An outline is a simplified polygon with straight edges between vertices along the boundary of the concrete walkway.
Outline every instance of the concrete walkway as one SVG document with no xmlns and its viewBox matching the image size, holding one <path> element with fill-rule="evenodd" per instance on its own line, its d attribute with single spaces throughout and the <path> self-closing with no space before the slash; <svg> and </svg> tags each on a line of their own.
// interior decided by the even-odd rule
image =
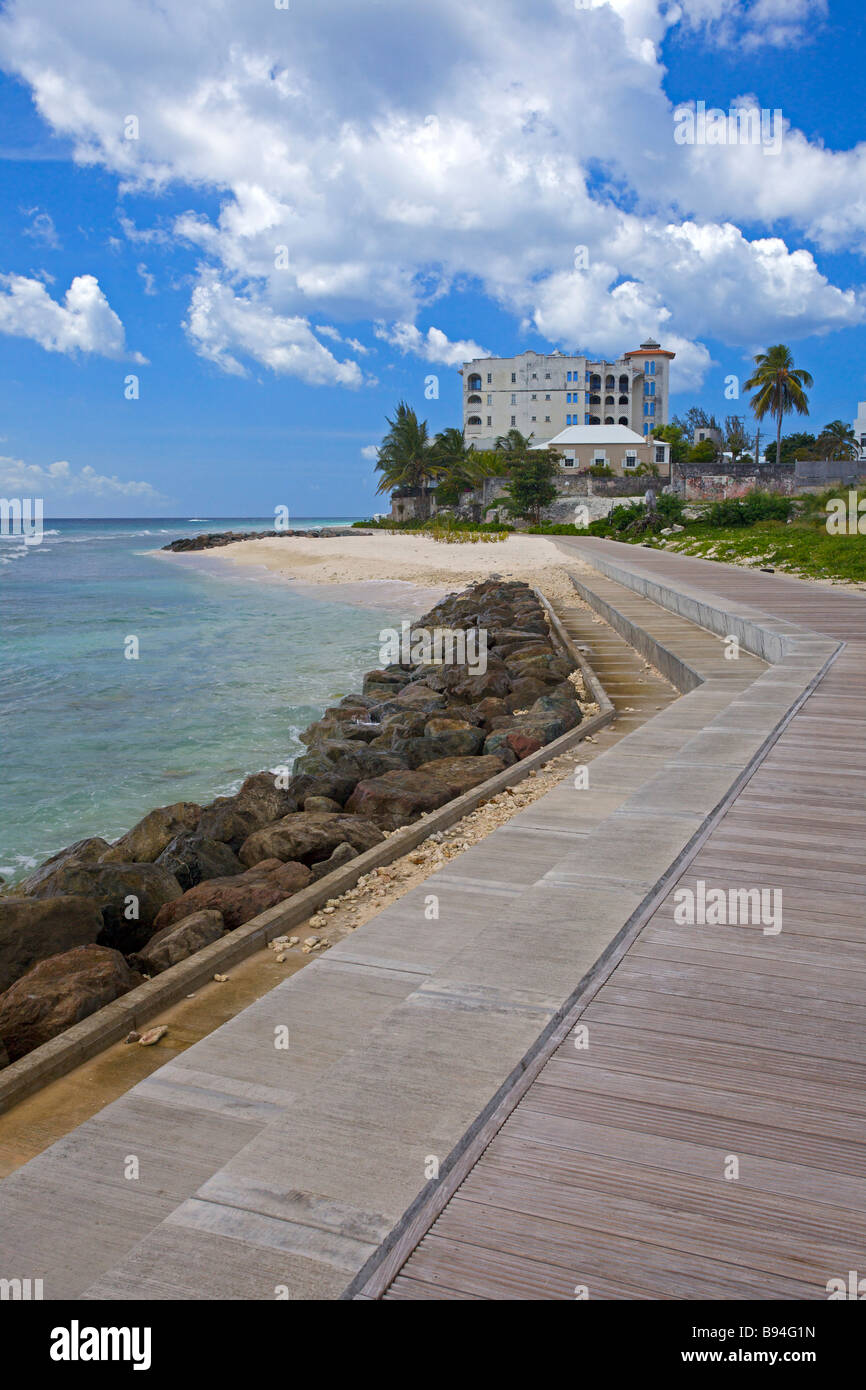
<svg viewBox="0 0 866 1390">
<path fill-rule="evenodd" d="M 847 643 L 652 915 L 570 1020 L 570 1028 L 459 1186 L 388 1289 L 387 1298 L 824 1299 L 829 1281 L 866 1266 L 866 937 L 864 933 L 866 798 L 866 724 L 862 696 L 866 664 L 866 598 L 623 546 L 581 541 L 578 552 L 620 579 L 682 611 L 697 611 L 718 629 L 758 625 L 765 651 L 781 638 L 805 678 L 815 656 L 842 639 Z M 758 925 L 680 925 L 674 918 L 674 890 L 699 886 L 724 888 L 769 887 L 782 895 L 783 927 L 775 936 Z M 721 723 L 742 737 L 762 728 L 765 706 L 788 659 L 731 705 Z"/>
<path fill-rule="evenodd" d="M 375 1295 L 407 1256 L 433 1199 L 443 1204 L 457 1175 L 523 1077 L 542 1064 L 557 1035 L 651 916 L 725 807 L 764 758 L 786 720 L 838 651 L 839 642 L 803 628 L 801 618 L 754 611 L 744 593 L 694 609 L 692 592 L 678 594 L 684 610 L 716 629 L 716 636 L 639 593 L 640 576 L 626 570 L 638 552 L 588 548 L 591 563 L 620 569 L 588 579 L 582 595 L 689 692 L 673 704 L 655 687 L 651 712 L 636 683 L 647 675 L 625 643 L 618 644 L 624 674 L 621 721 L 599 734 L 587 789 L 564 782 L 337 946 L 13 1174 L 0 1185 L 0 1277 L 43 1277 L 46 1297 L 271 1299 L 281 1286 L 294 1298 Z M 773 665 L 745 652 L 727 661 L 720 636 L 735 632 Z M 566 624 L 579 640 L 600 630 L 579 606 Z M 139 1177 L 126 1178 L 129 1156 L 138 1158 Z M 863 622 L 848 605 L 845 623 Z M 291 1045 L 274 1046 L 284 1027 Z M 674 593 L 680 577 L 661 576 Z M 425 1283 L 406 1270 L 414 1289 Z"/>
</svg>

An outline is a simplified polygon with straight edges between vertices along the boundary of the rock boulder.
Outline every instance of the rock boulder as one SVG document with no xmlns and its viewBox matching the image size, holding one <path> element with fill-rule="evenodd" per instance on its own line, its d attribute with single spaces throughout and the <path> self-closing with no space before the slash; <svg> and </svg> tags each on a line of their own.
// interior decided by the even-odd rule
<svg viewBox="0 0 866 1390">
<path fill-rule="evenodd" d="M 141 981 L 141 976 L 130 969 L 121 953 L 103 946 L 90 944 L 79 946 L 41 961 L 0 996 L 0 1036 L 11 1062 L 16 1060 L 126 993 Z"/>
<path fill-rule="evenodd" d="M 310 865 L 329 857 L 338 844 L 346 842 L 359 852 L 366 850 L 381 842 L 383 838 L 376 825 L 351 812 L 347 814 L 298 813 L 286 817 L 276 824 L 254 834 L 241 846 L 240 857 L 242 862 L 251 867 L 266 859 L 294 860 Z"/>
<path fill-rule="evenodd" d="M 100 945 L 119 949 L 126 954 L 143 946 L 149 937 L 157 914 L 163 905 L 181 897 L 181 888 L 176 878 L 162 865 L 143 863 L 76 864 L 72 862 L 56 872 L 48 884 L 39 889 L 38 898 L 53 898 L 72 895 L 91 899 L 100 907 L 103 919 L 103 927 L 98 939 Z"/>
<path fill-rule="evenodd" d="M 158 914 L 155 924 L 158 931 L 184 920 L 196 913 L 211 911 L 221 913 L 227 930 L 233 930 L 245 924 L 261 913 L 292 896 L 310 883 L 310 869 L 299 863 L 287 864 L 280 862 L 277 869 L 269 868 L 261 873 L 254 870 L 228 878 L 208 880 L 189 890 L 178 899 L 165 905 Z"/>
<path fill-rule="evenodd" d="M 225 929 L 223 918 L 220 912 L 213 910 L 201 910 L 183 919 L 179 925 L 166 927 L 157 932 L 140 952 L 130 958 L 130 964 L 144 974 L 152 976 L 162 972 L 222 937 Z"/>
<path fill-rule="evenodd" d="M 0 991 L 4 991 L 39 961 L 81 945 L 95 943 L 103 928 L 102 912 L 97 902 L 87 898 L 71 896 L 44 899 L 10 896 L 0 897 Z"/>
<path fill-rule="evenodd" d="M 155 861 L 170 871 L 177 879 L 183 892 L 210 878 L 231 876 L 243 872 L 243 866 L 234 851 L 225 843 L 193 833 L 186 832 L 174 838 Z"/>
<path fill-rule="evenodd" d="M 180 833 L 196 830 L 203 808 L 192 802 L 181 802 L 153 810 L 101 855 L 99 862 L 108 864 L 153 863 L 171 841 Z"/>
</svg>

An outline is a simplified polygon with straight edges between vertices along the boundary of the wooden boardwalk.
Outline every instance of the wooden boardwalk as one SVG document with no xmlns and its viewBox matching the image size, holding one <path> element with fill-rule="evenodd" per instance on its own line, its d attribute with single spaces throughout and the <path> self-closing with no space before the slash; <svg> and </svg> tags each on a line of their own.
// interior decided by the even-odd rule
<svg viewBox="0 0 866 1390">
<path fill-rule="evenodd" d="M 669 586 L 702 590 L 738 611 L 750 609 L 847 644 L 648 921 L 580 1013 L 579 1028 L 559 1045 L 388 1287 L 390 1299 L 824 1299 L 828 1281 L 866 1265 L 866 596 L 604 542 L 581 542 L 573 547 L 586 559 L 603 558 Z M 781 894 L 782 930 L 772 935 L 759 925 L 680 925 L 675 919 L 675 891 L 711 888 L 765 888 Z"/>
</svg>

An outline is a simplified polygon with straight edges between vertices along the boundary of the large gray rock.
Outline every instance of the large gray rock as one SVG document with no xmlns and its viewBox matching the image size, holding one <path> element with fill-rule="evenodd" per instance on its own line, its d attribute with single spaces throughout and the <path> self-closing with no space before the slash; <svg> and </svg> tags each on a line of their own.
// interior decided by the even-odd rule
<svg viewBox="0 0 866 1390">
<path fill-rule="evenodd" d="M 336 847 L 327 859 L 314 864 L 311 869 L 311 882 L 315 882 L 358 857 L 359 852 L 347 842 L 343 842 Z"/>
<path fill-rule="evenodd" d="M 424 764 L 417 770 L 422 774 L 438 782 L 447 790 L 449 799 L 459 796 L 505 769 L 506 762 L 496 755 L 470 757 L 451 757 L 439 759 Z"/>
<path fill-rule="evenodd" d="M 469 721 L 445 718 L 436 718 L 428 722 L 422 736 L 401 740 L 395 740 L 393 747 L 407 761 L 410 768 L 416 769 L 426 762 L 448 757 L 468 757 L 480 752 L 485 738 L 485 731 Z"/>
<path fill-rule="evenodd" d="M 203 808 L 192 802 L 180 802 L 152 810 L 128 832 L 112 845 L 100 858 L 100 863 L 153 863 L 175 836 L 186 831 L 196 830 Z"/>
<path fill-rule="evenodd" d="M 10 1060 L 15 1061 L 126 993 L 142 981 L 141 975 L 131 971 L 120 952 L 93 944 L 80 946 L 41 961 L 0 996 L 0 1036 Z"/>
<path fill-rule="evenodd" d="M 178 926 L 169 925 L 157 932 L 137 954 L 130 958 L 130 964 L 144 974 L 152 976 L 162 972 L 222 937 L 225 929 L 222 913 L 214 910 L 202 910 L 185 917 Z"/>
<path fill-rule="evenodd" d="M 236 852 L 245 839 L 255 831 L 298 809 L 299 803 L 292 778 L 288 789 L 278 788 L 275 773 L 261 772 L 248 777 L 234 796 L 218 798 L 203 811 L 197 830 L 201 837 L 225 843 Z"/>
<path fill-rule="evenodd" d="M 43 898 L 77 895 L 94 900 L 102 911 L 103 927 L 98 939 L 101 945 L 118 949 L 127 954 L 142 947 L 150 935 L 156 916 L 163 905 L 181 896 L 181 890 L 177 880 L 164 866 L 150 863 L 136 864 L 79 864 L 71 863 L 56 872 L 49 882 L 38 889 L 38 897 Z"/>
<path fill-rule="evenodd" d="M 392 830 L 411 823 L 446 803 L 452 797 L 448 787 L 439 780 L 420 771 L 390 771 L 380 777 L 362 781 L 358 784 L 347 804 L 347 810 L 365 818 L 383 829 Z"/>
<path fill-rule="evenodd" d="M 102 912 L 96 902 L 82 897 L 66 896 L 44 900 L 9 895 L 0 897 L 0 991 L 5 990 L 39 961 L 77 946 L 96 942 L 103 928 Z"/>
<path fill-rule="evenodd" d="M 110 847 L 107 841 L 99 837 L 91 837 L 79 841 L 60 851 L 46 861 L 17 885 L 16 891 L 27 895 L 34 892 L 50 881 L 56 872 L 70 863 L 85 863 L 96 862 Z"/>
<path fill-rule="evenodd" d="M 318 814 L 298 813 L 254 834 L 241 846 L 240 857 L 242 862 L 251 867 L 263 860 L 272 858 L 295 861 L 310 865 L 329 857 L 338 844 L 345 842 L 360 852 L 371 848 L 382 841 L 383 837 L 377 827 L 362 817 L 351 814 Z"/>
<path fill-rule="evenodd" d="M 456 665 L 446 669 L 444 679 L 445 689 L 451 697 L 461 699 L 471 706 L 488 697 L 504 697 L 510 693 L 512 687 L 509 672 L 505 665 L 491 654 L 488 658 L 486 672 L 477 674 L 472 673 L 473 668 L 465 665 Z"/>
<path fill-rule="evenodd" d="M 226 843 L 201 836 L 197 833 L 185 833 L 174 838 L 160 855 L 156 862 L 169 870 L 177 879 L 181 889 L 185 891 L 203 881 L 214 878 L 231 876 L 243 871 L 243 866 L 234 851 Z"/>
</svg>

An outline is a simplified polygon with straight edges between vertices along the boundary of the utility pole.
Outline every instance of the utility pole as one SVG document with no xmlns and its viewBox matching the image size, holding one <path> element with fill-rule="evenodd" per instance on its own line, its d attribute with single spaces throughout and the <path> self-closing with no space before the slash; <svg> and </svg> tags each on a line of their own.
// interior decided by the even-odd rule
<svg viewBox="0 0 866 1390">
<path fill-rule="evenodd" d="M 755 445 L 755 467 L 758 468 L 759 464 L 759 450 L 761 433 L 759 424 L 757 427 Z"/>
</svg>

